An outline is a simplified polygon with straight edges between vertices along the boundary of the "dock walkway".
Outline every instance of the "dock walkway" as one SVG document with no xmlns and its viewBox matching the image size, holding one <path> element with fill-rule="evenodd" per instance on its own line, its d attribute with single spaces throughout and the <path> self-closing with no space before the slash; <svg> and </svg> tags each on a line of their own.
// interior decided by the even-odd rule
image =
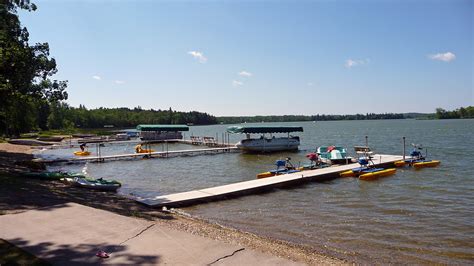
<svg viewBox="0 0 474 266">
<path fill-rule="evenodd" d="M 220 152 L 229 152 L 238 150 L 238 148 L 234 146 L 227 147 L 222 147 L 199 149 L 178 150 L 170 151 L 164 151 L 144 153 L 140 153 L 122 154 L 116 155 L 94 156 L 79 157 L 69 158 L 53 159 L 49 160 L 40 159 L 36 159 L 36 161 L 49 164 L 54 163 L 75 163 L 93 161 L 103 162 L 105 161 L 123 159 L 141 158 L 145 156 L 149 158 L 159 158 L 166 157 L 181 156 L 203 154 L 215 153 Z"/>
<path fill-rule="evenodd" d="M 294 185 L 310 181 L 319 181 L 337 178 L 340 172 L 346 171 L 358 167 L 359 163 L 353 163 L 347 165 L 335 166 L 319 169 L 305 171 L 266 178 L 240 182 L 226 185 L 196 190 L 185 192 L 166 195 L 149 198 L 136 198 L 137 202 L 153 207 L 170 207 L 185 206 L 232 197 L 243 195 L 278 187 Z M 390 155 L 373 155 L 373 161 L 376 166 L 393 166 L 394 161 L 402 160 L 404 156 Z"/>
</svg>

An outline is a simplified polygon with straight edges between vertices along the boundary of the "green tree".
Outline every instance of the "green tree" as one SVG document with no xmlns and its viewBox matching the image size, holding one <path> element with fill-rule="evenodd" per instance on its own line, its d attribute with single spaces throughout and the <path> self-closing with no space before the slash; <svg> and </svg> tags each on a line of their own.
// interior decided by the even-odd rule
<svg viewBox="0 0 474 266">
<path fill-rule="evenodd" d="M 1 0 L 0 5 L 0 134 L 17 135 L 22 132 L 38 127 L 38 119 L 35 114 L 37 108 L 41 105 L 40 102 L 58 102 L 67 99 L 67 94 L 65 90 L 67 86 L 67 81 L 50 80 L 57 71 L 55 58 L 50 58 L 49 47 L 48 43 L 37 43 L 33 45 L 29 45 L 29 34 L 26 27 L 22 27 L 17 14 L 17 9 L 23 9 L 29 11 L 36 11 L 36 5 L 27 0 Z"/>
</svg>

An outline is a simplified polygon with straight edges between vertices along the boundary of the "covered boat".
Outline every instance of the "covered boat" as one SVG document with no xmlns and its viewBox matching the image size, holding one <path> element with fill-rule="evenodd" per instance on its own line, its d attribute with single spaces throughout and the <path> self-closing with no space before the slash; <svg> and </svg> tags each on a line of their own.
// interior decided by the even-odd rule
<svg viewBox="0 0 474 266">
<path fill-rule="evenodd" d="M 153 140 L 157 141 L 175 139 L 183 139 L 182 131 L 189 131 L 189 127 L 186 125 L 138 125 L 136 129 L 139 131 L 139 136 L 141 140 L 153 141 Z"/>
<path fill-rule="evenodd" d="M 255 152 L 271 152 L 293 150 L 298 150 L 298 146 L 300 145 L 300 137 L 290 135 L 291 132 L 303 132 L 303 128 L 296 126 L 232 126 L 227 129 L 227 132 L 232 133 L 237 133 L 246 134 L 246 139 L 239 141 L 236 145 L 238 148 L 244 151 Z M 275 133 L 287 133 L 287 136 L 281 137 L 272 136 Z M 260 134 L 260 138 L 251 138 L 251 134 Z"/>
</svg>

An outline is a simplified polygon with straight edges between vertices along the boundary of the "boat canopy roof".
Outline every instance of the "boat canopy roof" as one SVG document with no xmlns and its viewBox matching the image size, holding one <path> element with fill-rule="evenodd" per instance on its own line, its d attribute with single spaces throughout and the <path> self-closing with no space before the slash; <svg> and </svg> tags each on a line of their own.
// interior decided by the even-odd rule
<svg viewBox="0 0 474 266">
<path fill-rule="evenodd" d="M 259 133 L 280 133 L 299 132 L 303 132 L 303 127 L 293 126 L 232 126 L 227 128 L 227 132 L 232 133 L 242 133 L 246 134 Z"/>
<path fill-rule="evenodd" d="M 189 131 L 189 127 L 186 125 L 166 125 L 160 124 L 158 125 L 145 124 L 141 125 L 138 125 L 136 128 L 137 130 L 142 131 L 166 131 L 170 132 L 170 131 L 174 132 L 181 131 Z"/>
</svg>

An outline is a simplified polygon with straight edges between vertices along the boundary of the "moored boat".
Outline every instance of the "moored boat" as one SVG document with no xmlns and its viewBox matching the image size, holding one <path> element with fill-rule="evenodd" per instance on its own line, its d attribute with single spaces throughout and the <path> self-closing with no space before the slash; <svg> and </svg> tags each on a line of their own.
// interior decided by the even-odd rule
<svg viewBox="0 0 474 266">
<path fill-rule="evenodd" d="M 91 152 L 87 151 L 78 151 L 74 152 L 74 155 L 79 156 L 87 156 L 91 154 Z"/>
<path fill-rule="evenodd" d="M 358 161 L 361 166 L 361 167 L 356 168 L 346 171 L 339 173 L 340 177 L 359 177 L 359 179 L 364 180 L 373 180 L 378 178 L 387 176 L 392 175 L 396 173 L 396 169 L 394 168 L 384 169 L 386 168 L 377 168 L 369 165 L 369 162 L 371 162 L 370 157 L 363 157 L 358 159 Z"/>
<path fill-rule="evenodd" d="M 364 180 L 372 180 L 376 179 L 380 177 L 384 177 L 392 175 L 396 173 L 396 169 L 394 168 L 390 168 L 388 169 L 384 169 L 375 171 L 367 172 L 363 174 L 359 175 L 359 179 Z"/>
<path fill-rule="evenodd" d="M 277 169 L 268 171 L 268 172 L 259 173 L 256 177 L 260 179 L 261 178 L 265 178 L 280 175 L 294 173 L 302 171 L 300 170 L 295 168 L 290 161 L 292 159 L 288 157 L 284 160 L 278 160 L 274 163 L 277 167 Z"/>
<path fill-rule="evenodd" d="M 189 131 L 189 127 L 186 125 L 138 125 L 136 129 L 138 130 L 140 139 L 148 141 L 161 141 L 175 139 L 183 139 L 182 131 Z"/>
<path fill-rule="evenodd" d="M 239 133 L 246 134 L 246 138 L 238 142 L 236 146 L 243 151 L 252 152 L 270 152 L 285 151 L 298 150 L 300 143 L 300 137 L 290 135 L 291 132 L 303 132 L 303 127 L 287 126 L 232 126 L 227 129 L 227 132 L 232 133 Z M 287 133 L 287 137 L 277 137 L 272 135 L 275 133 Z M 251 138 L 250 134 L 261 134 L 260 138 Z"/>
<path fill-rule="evenodd" d="M 412 144 L 414 148 L 412 152 L 410 153 L 410 157 L 407 159 L 394 162 L 395 167 L 402 167 L 406 165 L 411 166 L 412 166 L 417 169 L 428 167 L 435 167 L 439 165 L 441 161 L 437 160 L 426 160 L 426 158 L 427 154 L 423 155 L 421 151 L 422 151 L 423 147 L 420 145 L 416 144 Z"/>
<path fill-rule="evenodd" d="M 427 167 L 435 167 L 439 165 L 440 163 L 440 161 L 438 160 L 430 160 L 428 161 L 420 161 L 413 163 L 413 167 L 417 169 Z"/>
<path fill-rule="evenodd" d="M 353 162 L 353 158 L 349 156 L 347 156 L 347 152 L 345 148 L 338 146 L 321 146 L 317 148 L 316 152 L 320 157 L 322 162 L 329 164 L 346 164 L 351 163 Z"/>
</svg>

